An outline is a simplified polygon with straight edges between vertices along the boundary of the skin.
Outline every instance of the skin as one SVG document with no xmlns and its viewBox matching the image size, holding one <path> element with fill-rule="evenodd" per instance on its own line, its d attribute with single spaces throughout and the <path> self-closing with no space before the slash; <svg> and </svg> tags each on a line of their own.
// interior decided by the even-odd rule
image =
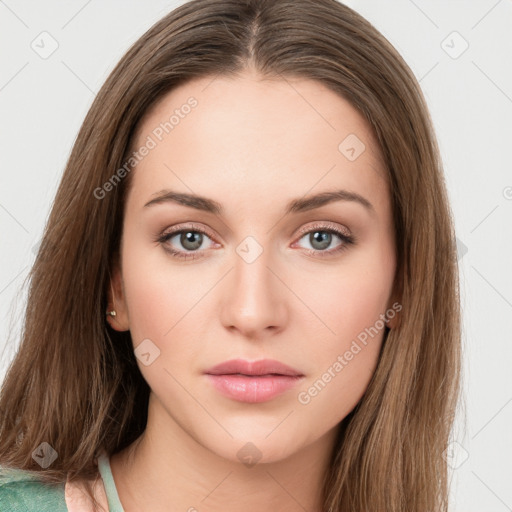
<svg viewBox="0 0 512 512">
<path fill-rule="evenodd" d="M 125 512 L 182 510 L 260 512 L 264 510 L 297 511 L 321 510 L 321 484 L 332 452 L 339 423 L 361 399 L 376 368 L 384 330 L 380 330 L 308 404 L 299 403 L 298 393 L 308 389 L 347 351 L 358 334 L 373 325 L 394 302 L 393 285 L 396 264 L 394 230 L 389 190 L 380 150 L 367 121 L 345 100 L 316 81 L 304 79 L 269 80 L 249 69 L 238 76 L 195 79 L 170 92 L 147 113 L 137 133 L 136 148 L 140 147 L 155 128 L 194 95 L 199 104 L 135 167 L 125 209 L 120 264 L 114 271 L 112 307 L 116 308 L 117 318 L 108 317 L 113 329 L 131 331 L 134 348 L 148 338 L 161 352 L 148 367 L 138 360 L 139 368 L 151 389 L 147 430 L 129 447 L 111 457 L 111 468 Z M 236 402 L 216 391 L 202 372 L 233 357 L 254 360 L 272 357 L 304 373 L 301 384 L 269 401 L 257 404 Z M 283 215 L 288 201 L 339 188 L 360 194 L 374 206 L 372 212 L 356 201 L 337 201 L 309 211 Z M 195 228 L 207 229 L 197 259 L 178 260 L 164 248 L 193 253 L 178 235 L 164 243 L 154 242 L 165 229 L 192 222 Z M 221 203 L 225 211 L 222 216 L 170 202 L 144 207 L 162 189 L 201 195 Z M 344 241 L 334 234 L 324 250 L 311 234 L 334 227 L 355 236 L 356 242 L 335 253 Z M 356 134 L 367 148 L 352 162 L 337 149 L 348 134 Z M 264 251 L 254 262 L 248 264 L 235 250 L 247 236 L 252 236 Z M 244 465 L 236 453 L 250 441 L 262 457 L 252 468 Z"/>
</svg>

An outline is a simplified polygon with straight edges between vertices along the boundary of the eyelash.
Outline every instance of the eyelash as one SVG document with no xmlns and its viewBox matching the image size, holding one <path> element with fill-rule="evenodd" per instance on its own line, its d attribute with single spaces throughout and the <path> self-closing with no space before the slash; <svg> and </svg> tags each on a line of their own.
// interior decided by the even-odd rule
<svg viewBox="0 0 512 512">
<path fill-rule="evenodd" d="M 352 235 L 348 235 L 332 225 L 322 224 L 316 224 L 300 231 L 300 236 L 297 241 L 301 240 L 305 235 L 319 231 L 337 235 L 341 239 L 342 243 L 337 248 L 323 251 L 312 249 L 304 249 L 308 254 L 317 257 L 329 257 L 339 253 L 347 249 L 351 245 L 355 243 L 355 237 Z M 188 232 L 196 233 L 200 233 L 207 236 L 211 239 L 214 238 L 210 233 L 202 228 L 194 226 L 178 226 L 182 229 L 175 229 L 169 232 L 164 232 L 158 236 L 155 241 L 163 245 L 176 235 Z M 188 252 L 178 251 L 170 247 L 165 247 L 165 250 L 170 253 L 172 257 L 182 260 L 191 260 L 203 257 L 199 251 L 190 251 Z"/>
</svg>

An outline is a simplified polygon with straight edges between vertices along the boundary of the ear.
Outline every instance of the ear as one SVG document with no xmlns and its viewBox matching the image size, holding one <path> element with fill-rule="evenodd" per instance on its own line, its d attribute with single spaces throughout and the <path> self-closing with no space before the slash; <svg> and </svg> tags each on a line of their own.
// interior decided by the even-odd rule
<svg viewBox="0 0 512 512">
<path fill-rule="evenodd" d="M 108 288 L 107 292 L 108 302 L 107 310 L 105 313 L 107 321 L 113 330 L 120 331 L 120 332 L 129 330 L 129 320 L 121 271 L 119 265 L 115 263 L 110 273 L 110 282 L 106 284 Z M 115 317 L 108 313 L 115 310 Z"/>
<path fill-rule="evenodd" d="M 403 306 L 397 301 L 391 301 L 390 306 L 387 310 L 386 315 L 387 317 L 386 324 L 390 329 L 394 329 L 398 328 L 401 322 L 401 316 L 400 312 Z"/>
<path fill-rule="evenodd" d="M 401 295 L 402 297 L 401 288 L 401 282 L 395 280 L 393 291 L 390 298 L 386 312 L 386 326 L 391 329 L 395 329 L 398 328 L 401 322 L 401 312 L 403 308 L 402 304 Z"/>
</svg>

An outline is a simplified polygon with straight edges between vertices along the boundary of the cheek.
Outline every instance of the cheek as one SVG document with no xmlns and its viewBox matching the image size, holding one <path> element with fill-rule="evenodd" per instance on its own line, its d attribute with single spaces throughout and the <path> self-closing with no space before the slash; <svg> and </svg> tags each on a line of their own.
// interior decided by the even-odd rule
<svg viewBox="0 0 512 512">
<path fill-rule="evenodd" d="M 169 261 L 169 257 L 162 248 L 156 248 L 150 245 L 145 249 L 140 246 L 144 244 L 130 244 L 128 238 L 124 248 L 123 267 L 123 274 L 124 288 L 129 317 L 131 335 L 135 346 L 144 338 L 159 340 L 159 345 L 169 337 L 174 327 L 191 309 L 198 300 L 200 284 L 192 280 L 193 276 L 186 272 L 181 271 Z"/>
<path fill-rule="evenodd" d="M 309 355 L 313 371 L 298 393 L 297 398 L 303 413 L 310 421 L 333 426 L 349 414 L 363 396 L 375 371 L 377 364 L 384 334 L 384 324 L 379 315 L 385 312 L 385 294 L 376 289 L 383 284 L 371 279 L 362 279 L 352 276 L 339 279 L 335 287 L 331 286 L 328 293 L 322 299 L 324 303 L 321 309 L 324 313 L 324 321 L 335 334 L 329 333 L 326 337 L 324 328 L 322 336 L 318 336 L 314 352 L 309 346 Z"/>
<path fill-rule="evenodd" d="M 323 329 L 322 334 L 317 335 L 314 353 L 309 348 L 314 370 L 307 383 L 302 387 L 298 396 L 298 402 L 303 405 L 308 414 L 324 415 L 324 420 L 333 424 L 348 414 L 362 397 L 377 366 L 379 354 L 385 332 L 385 324 L 381 317 L 386 311 L 394 275 L 394 259 L 379 246 L 363 254 L 362 252 L 352 259 L 347 258 L 344 263 L 330 273 L 324 272 L 314 280 L 315 287 L 308 281 L 308 290 L 304 289 L 302 293 L 311 298 L 312 309 L 318 312 L 322 321 L 329 329 Z"/>
<path fill-rule="evenodd" d="M 331 331 L 325 331 L 316 347 L 317 366 L 322 370 L 330 367 L 342 356 L 343 374 L 351 386 L 372 373 L 376 363 L 384 330 L 384 323 L 380 316 L 385 312 L 388 289 L 385 282 L 377 276 L 368 275 L 364 276 L 355 274 L 348 276 L 344 276 L 326 283 L 329 291 L 322 297 L 318 297 L 318 309 L 322 314 L 322 319 Z"/>
<path fill-rule="evenodd" d="M 351 340 L 376 325 L 379 330 L 384 330 L 381 316 L 386 311 L 391 291 L 393 278 L 392 267 L 388 265 L 381 265 L 379 260 L 373 258 L 361 258 L 356 262 L 348 262 L 329 272 L 322 272 L 313 280 L 308 280 L 302 286 L 301 296 L 307 297 L 307 304 L 324 326 L 321 346 L 325 347 L 327 351 L 334 350 L 341 350 L 350 345 Z"/>
</svg>

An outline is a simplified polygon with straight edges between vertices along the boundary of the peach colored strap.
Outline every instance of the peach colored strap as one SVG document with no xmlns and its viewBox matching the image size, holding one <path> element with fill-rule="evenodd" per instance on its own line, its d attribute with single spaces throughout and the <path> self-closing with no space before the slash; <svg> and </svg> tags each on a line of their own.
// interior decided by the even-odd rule
<svg viewBox="0 0 512 512">
<path fill-rule="evenodd" d="M 86 492 L 83 482 L 77 481 L 71 482 L 67 479 L 65 486 L 65 499 L 68 511 L 69 512 L 94 512 L 93 502 Z M 109 512 L 108 502 L 102 478 L 99 474 L 93 485 L 94 496 L 105 512 Z"/>
</svg>

